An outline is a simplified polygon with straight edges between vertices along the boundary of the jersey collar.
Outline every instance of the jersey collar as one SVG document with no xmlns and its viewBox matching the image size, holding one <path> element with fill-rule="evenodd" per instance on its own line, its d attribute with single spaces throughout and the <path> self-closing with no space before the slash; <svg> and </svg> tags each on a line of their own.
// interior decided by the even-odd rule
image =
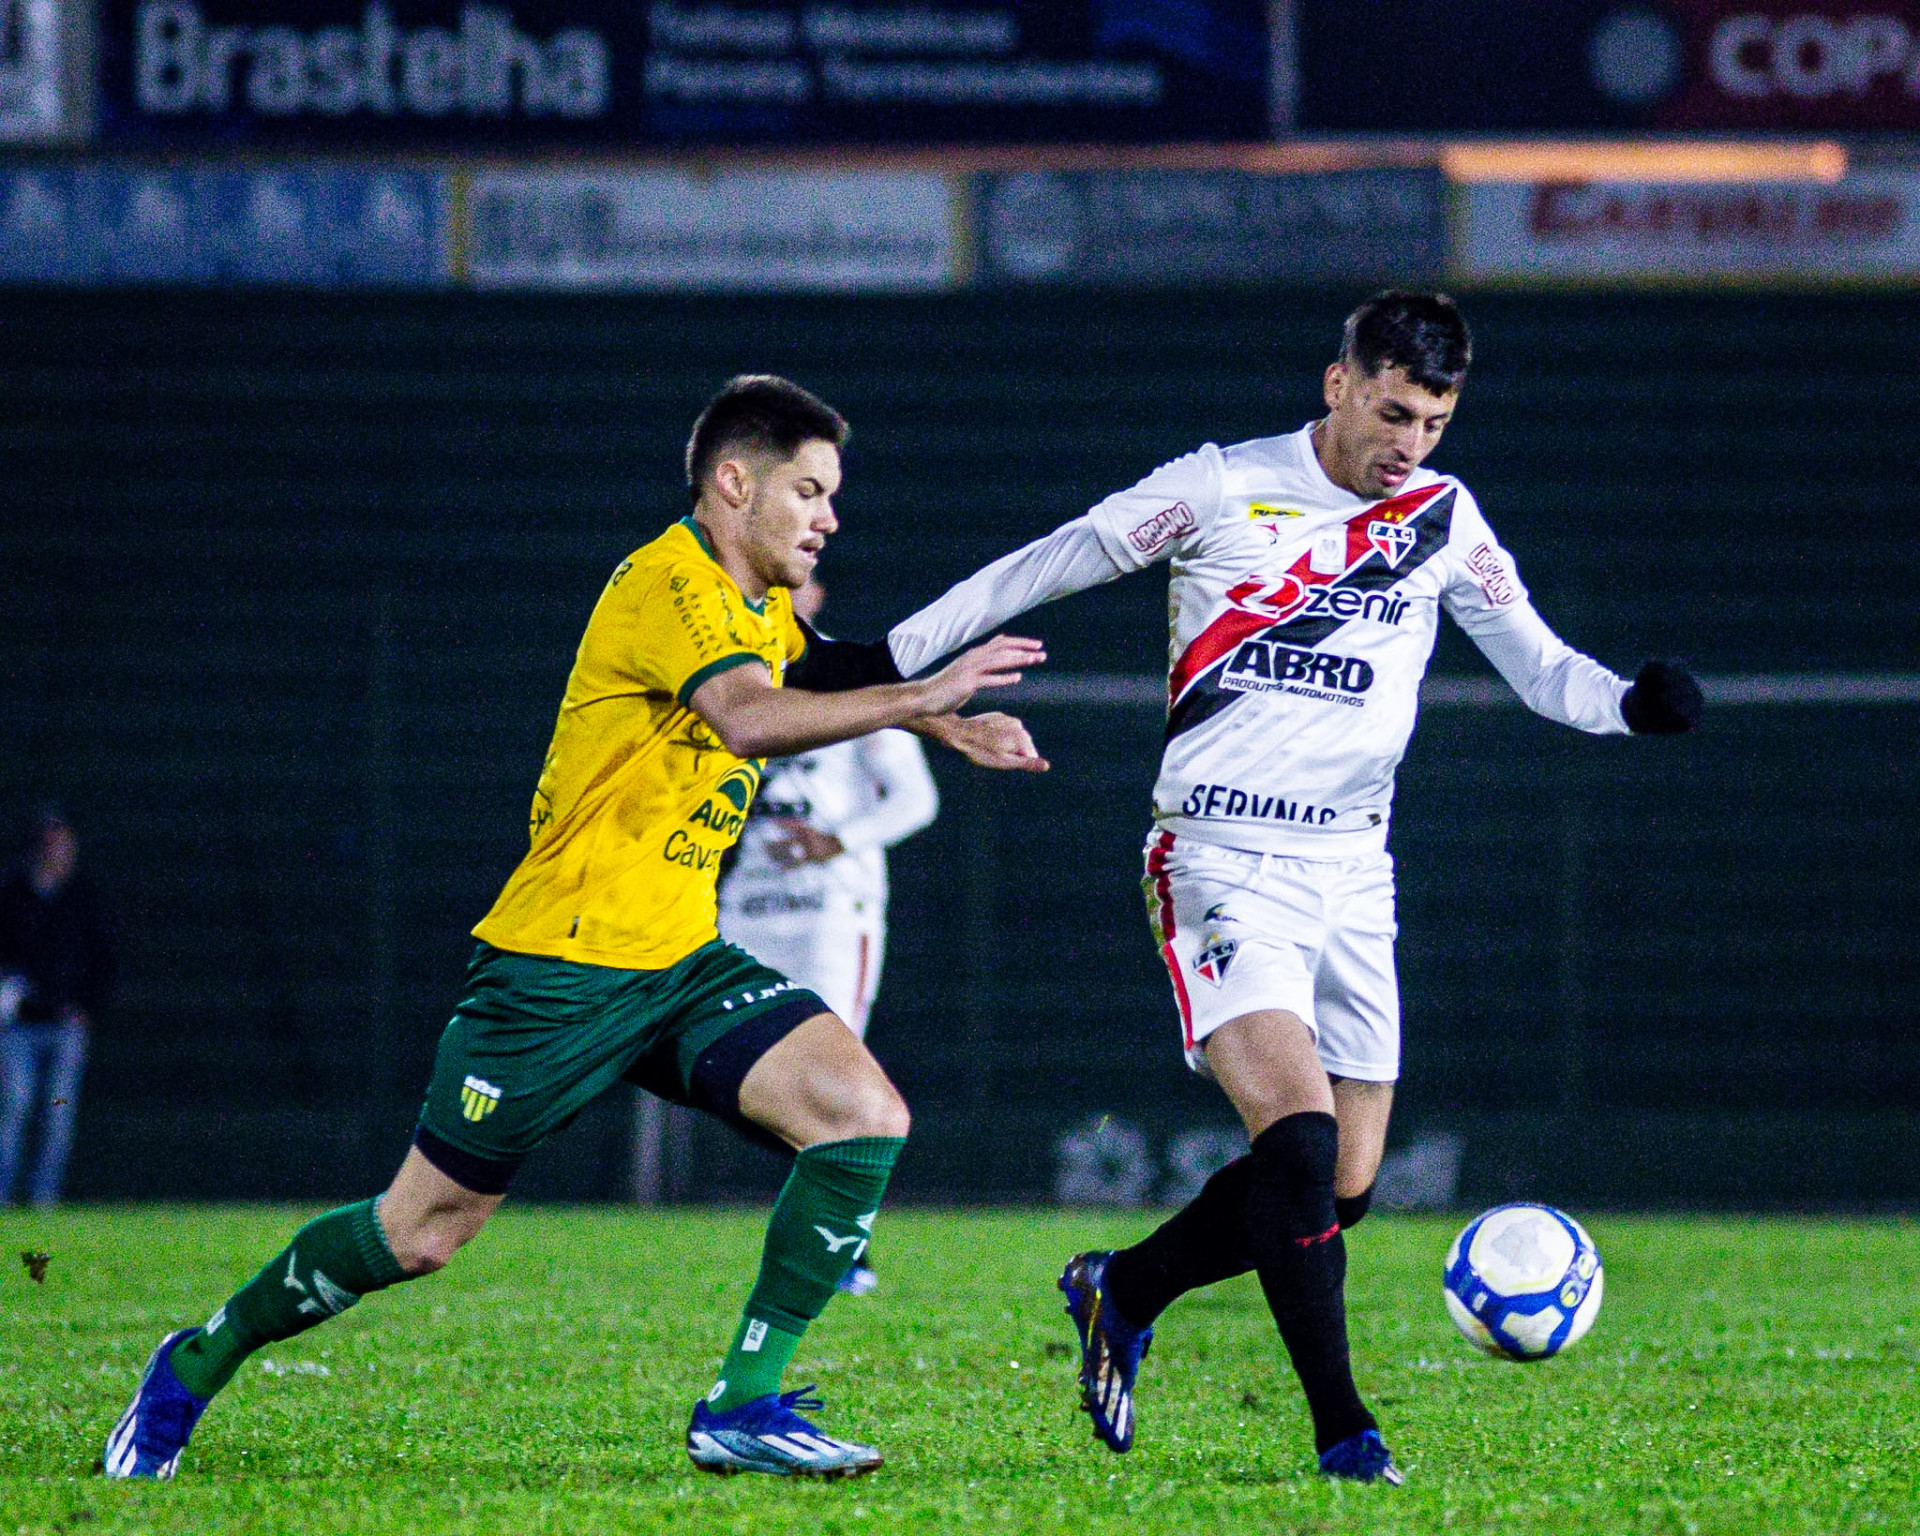
<svg viewBox="0 0 1920 1536">
<path fill-rule="evenodd" d="M 678 520 L 692 535 L 707 558 L 718 567 L 719 563 L 712 545 L 704 530 L 691 513 Z M 745 598 L 744 591 L 740 591 L 741 599 L 749 609 L 758 615 L 764 615 L 767 607 L 767 598 L 758 602 Z M 727 574 L 724 567 L 719 567 L 723 575 Z M 734 586 L 739 590 L 737 581 Z"/>
</svg>

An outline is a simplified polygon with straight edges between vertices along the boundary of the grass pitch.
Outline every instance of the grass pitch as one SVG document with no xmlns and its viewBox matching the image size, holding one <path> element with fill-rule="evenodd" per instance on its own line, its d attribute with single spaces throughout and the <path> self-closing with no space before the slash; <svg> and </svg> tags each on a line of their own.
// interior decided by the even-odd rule
<svg viewBox="0 0 1920 1536">
<path fill-rule="evenodd" d="M 1079 1214 L 894 1212 L 880 1223 L 881 1294 L 835 1304 L 805 1343 L 789 1384 L 819 1383 L 828 1427 L 881 1445 L 889 1464 L 872 1478 L 827 1486 L 695 1474 L 680 1449 L 691 1401 L 707 1386 L 756 1265 L 759 1214 L 508 1210 L 446 1274 L 375 1297 L 342 1319 L 255 1358 L 207 1415 L 172 1485 L 107 1484 L 90 1470 L 147 1353 L 164 1330 L 199 1320 L 293 1231 L 301 1213 L 264 1209 L 127 1208 L 0 1216 L 0 1532 L 298 1532 L 300 1536 L 633 1531 L 855 1533 L 1015 1531 L 1212 1532 L 1833 1532 L 1920 1530 L 1920 1228 L 1907 1221 L 1594 1219 L 1609 1286 L 1596 1331 L 1563 1359 L 1528 1367 L 1480 1359 L 1452 1332 L 1439 1299 L 1439 1264 L 1456 1222 L 1376 1216 L 1352 1234 L 1349 1296 L 1358 1375 L 1409 1478 L 1402 1490 L 1328 1485 L 1313 1473 L 1306 1416 L 1251 1278 L 1188 1297 L 1167 1315 L 1142 1376 L 1137 1447 L 1122 1459 L 1097 1446 L 1075 1404 L 1071 1331 L 1051 1282 L 1071 1250 L 1131 1240 L 1152 1218 Z M 20 1250 L 51 1253 L 43 1286 L 29 1281 Z"/>
</svg>

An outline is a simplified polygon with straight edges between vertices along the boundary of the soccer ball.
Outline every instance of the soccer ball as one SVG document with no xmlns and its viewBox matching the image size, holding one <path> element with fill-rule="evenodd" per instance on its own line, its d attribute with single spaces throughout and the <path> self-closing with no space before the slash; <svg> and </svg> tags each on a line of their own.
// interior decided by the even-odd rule
<svg viewBox="0 0 1920 1536">
<path fill-rule="evenodd" d="M 1603 1299 L 1603 1271 L 1597 1251 L 1587 1232 L 1572 1218 L 1550 1206 L 1519 1203 L 1499 1206 L 1482 1213 L 1457 1236 L 1448 1252 L 1443 1284 L 1448 1313 L 1467 1341 L 1488 1353 L 1516 1360 L 1548 1358 L 1580 1339 L 1591 1327 Z"/>
</svg>

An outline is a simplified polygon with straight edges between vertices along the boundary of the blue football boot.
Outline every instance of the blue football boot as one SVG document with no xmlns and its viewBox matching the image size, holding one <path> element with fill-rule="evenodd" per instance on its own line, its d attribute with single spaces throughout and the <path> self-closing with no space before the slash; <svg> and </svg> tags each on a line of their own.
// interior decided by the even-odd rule
<svg viewBox="0 0 1920 1536">
<path fill-rule="evenodd" d="M 1377 1430 L 1368 1429 L 1342 1440 L 1320 1455 L 1319 1466 L 1322 1473 L 1331 1477 L 1363 1482 L 1382 1482 L 1392 1486 L 1402 1486 L 1404 1478 Z"/>
<path fill-rule="evenodd" d="M 1118 1313 L 1105 1292 L 1104 1277 L 1113 1253 L 1096 1251 L 1079 1254 L 1069 1261 L 1058 1282 L 1079 1335 L 1081 1354 L 1079 1377 L 1082 1391 L 1081 1408 L 1091 1416 L 1096 1436 L 1115 1453 L 1126 1453 L 1132 1444 L 1134 1427 L 1132 1393 L 1137 1372 L 1151 1345 L 1153 1328 L 1135 1328 Z"/>
<path fill-rule="evenodd" d="M 750 1472 L 828 1480 L 855 1477 L 869 1473 L 882 1466 L 882 1454 L 875 1448 L 826 1436 L 795 1410 L 819 1411 L 825 1403 L 808 1395 L 814 1388 L 756 1398 L 724 1413 L 714 1411 L 704 1399 L 695 1406 L 687 1436 L 687 1453 L 697 1468 L 722 1475 Z"/>
<path fill-rule="evenodd" d="M 202 1330 L 195 1328 L 169 1333 L 150 1356 L 135 1396 L 107 1439 L 103 1459 L 103 1472 L 110 1478 L 171 1479 L 175 1473 L 183 1450 L 210 1400 L 193 1394 L 177 1378 L 170 1362 L 173 1348 Z"/>
</svg>

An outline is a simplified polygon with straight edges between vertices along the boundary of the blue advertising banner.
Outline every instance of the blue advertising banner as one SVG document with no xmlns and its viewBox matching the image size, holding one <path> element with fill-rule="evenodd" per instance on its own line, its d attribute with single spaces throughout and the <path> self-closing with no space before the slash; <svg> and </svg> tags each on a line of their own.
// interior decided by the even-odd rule
<svg viewBox="0 0 1920 1536">
<path fill-rule="evenodd" d="M 1265 175 L 1233 171 L 1023 172 L 980 177 L 978 213 L 981 276 L 995 283 L 1061 282 L 1119 286 L 1171 286 L 1263 282 L 1431 282 L 1446 265 L 1445 182 L 1438 170 L 1380 168 L 1311 175 Z"/>
<path fill-rule="evenodd" d="M 447 176 L 437 172 L 298 166 L 204 169 L 114 166 L 79 166 L 0 169 L 0 282 L 90 284 L 264 284 L 309 287 L 364 286 L 432 287 L 449 282 Z"/>
<path fill-rule="evenodd" d="M 632 0 L 103 0 L 100 44 L 102 128 L 109 138 L 189 144 L 498 148 L 807 142 L 903 143 L 1254 140 L 1268 134 L 1269 39 L 1266 0 L 946 0 L 730 4 Z"/>
<path fill-rule="evenodd" d="M 1282 113 L 1300 133 L 1434 133 L 1648 129 L 1683 130 L 1911 132 L 1920 128 L 1920 4 L 1913 0 L 1656 0 L 1449 0 L 1291 0 L 1297 89 Z"/>
</svg>

